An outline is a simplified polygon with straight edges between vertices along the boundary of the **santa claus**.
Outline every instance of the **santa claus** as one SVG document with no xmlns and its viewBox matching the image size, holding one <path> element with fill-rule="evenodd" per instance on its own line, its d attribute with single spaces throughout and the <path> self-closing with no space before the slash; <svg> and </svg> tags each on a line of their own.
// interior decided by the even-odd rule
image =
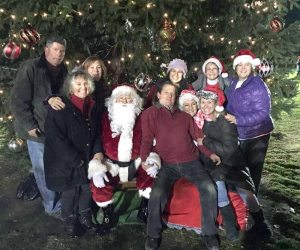
<svg viewBox="0 0 300 250">
<path fill-rule="evenodd" d="M 138 214 L 138 218 L 145 222 L 147 218 L 148 209 L 147 208 L 153 179 L 156 175 L 160 166 L 160 159 L 155 153 L 151 153 L 148 160 L 152 163 L 153 167 L 146 172 L 141 166 L 141 160 L 139 156 L 140 152 L 140 147 L 142 136 L 140 114 L 142 110 L 142 99 L 137 93 L 134 88 L 128 85 L 122 85 L 115 88 L 112 92 L 111 97 L 107 98 L 105 104 L 108 110 L 102 115 L 101 137 L 106 158 L 101 162 L 98 160 L 92 160 L 89 164 L 88 178 L 92 180 L 90 183 L 93 199 L 98 206 L 103 209 L 104 215 L 104 222 L 107 230 L 111 227 L 113 195 L 117 185 L 131 180 L 136 178 L 136 186 L 142 199 Z"/>
</svg>

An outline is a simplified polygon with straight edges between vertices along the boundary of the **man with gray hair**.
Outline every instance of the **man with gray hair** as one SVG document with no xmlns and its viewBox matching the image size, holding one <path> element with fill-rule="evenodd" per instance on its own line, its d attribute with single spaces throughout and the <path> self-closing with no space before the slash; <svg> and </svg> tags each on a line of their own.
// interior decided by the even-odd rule
<svg viewBox="0 0 300 250">
<path fill-rule="evenodd" d="M 65 39 L 57 35 L 51 35 L 47 39 L 43 54 L 40 57 L 26 61 L 20 68 L 17 74 L 11 94 L 11 111 L 15 118 L 15 129 L 18 136 L 27 139 L 27 144 L 33 172 L 42 198 L 45 211 L 47 214 L 56 218 L 61 218 L 60 202 L 55 192 L 51 191 L 46 187 L 45 178 L 43 158 L 44 150 L 44 126 L 47 110 L 42 103 L 48 99 L 49 104 L 52 101 L 57 103 L 57 105 L 64 106 L 60 99 L 55 97 L 49 98 L 60 93 L 62 86 L 67 74 L 67 69 L 63 64 L 63 60 L 65 55 L 66 43 Z"/>
</svg>

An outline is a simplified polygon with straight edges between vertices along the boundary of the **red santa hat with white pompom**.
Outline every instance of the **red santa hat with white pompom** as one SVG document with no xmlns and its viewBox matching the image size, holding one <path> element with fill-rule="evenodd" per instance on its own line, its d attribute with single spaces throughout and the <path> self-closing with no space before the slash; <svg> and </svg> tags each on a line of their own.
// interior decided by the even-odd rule
<svg viewBox="0 0 300 250">
<path fill-rule="evenodd" d="M 223 78 L 227 78 L 228 77 L 228 73 L 225 70 L 225 68 L 223 62 L 216 57 L 213 56 L 211 57 L 204 62 L 202 66 L 202 71 L 205 72 L 206 65 L 209 63 L 213 63 L 217 66 L 219 71 L 219 76 L 220 74 Z"/>
<path fill-rule="evenodd" d="M 233 62 L 233 68 L 235 71 L 236 66 L 241 63 L 249 63 L 251 64 L 253 69 L 255 69 L 255 67 L 260 65 L 260 59 L 256 57 L 254 53 L 247 49 L 242 49 L 238 51 L 235 58 Z"/>
</svg>

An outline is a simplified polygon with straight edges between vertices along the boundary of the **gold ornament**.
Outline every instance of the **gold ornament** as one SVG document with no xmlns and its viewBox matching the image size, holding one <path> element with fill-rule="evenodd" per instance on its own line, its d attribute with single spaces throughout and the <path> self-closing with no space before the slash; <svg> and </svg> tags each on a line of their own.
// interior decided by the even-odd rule
<svg viewBox="0 0 300 250">
<path fill-rule="evenodd" d="M 168 51 L 170 51 L 171 50 L 170 43 L 174 41 L 176 37 L 176 33 L 172 26 L 171 22 L 166 17 L 163 21 L 162 29 L 161 29 L 159 34 L 163 42 L 163 50 Z"/>
</svg>

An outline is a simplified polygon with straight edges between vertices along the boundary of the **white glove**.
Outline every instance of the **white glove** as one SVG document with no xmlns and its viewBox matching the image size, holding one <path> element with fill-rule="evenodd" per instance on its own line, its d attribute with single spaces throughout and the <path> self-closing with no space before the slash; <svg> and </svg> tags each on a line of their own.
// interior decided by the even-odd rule
<svg viewBox="0 0 300 250">
<path fill-rule="evenodd" d="M 146 171 L 149 176 L 153 178 L 155 178 L 157 174 L 159 169 L 157 165 L 156 164 L 152 164 L 148 163 L 148 164 L 152 166 L 150 167 L 149 167 Z"/>
<path fill-rule="evenodd" d="M 102 172 L 102 173 L 94 175 L 93 177 L 93 181 L 94 185 L 98 188 L 102 188 L 106 186 L 104 181 L 109 182 L 109 181 L 108 177 L 107 177 L 105 172 Z"/>
</svg>

